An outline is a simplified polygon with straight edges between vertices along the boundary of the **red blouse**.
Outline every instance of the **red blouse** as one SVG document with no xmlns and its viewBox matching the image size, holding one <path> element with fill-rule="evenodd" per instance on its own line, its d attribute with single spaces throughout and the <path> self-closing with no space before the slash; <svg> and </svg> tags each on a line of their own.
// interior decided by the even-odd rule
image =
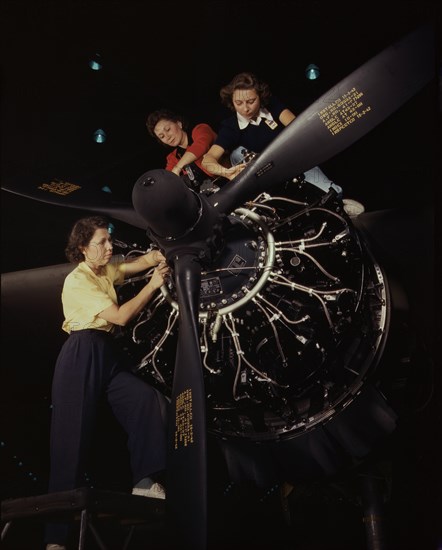
<svg viewBox="0 0 442 550">
<path fill-rule="evenodd" d="M 201 164 L 203 156 L 210 148 L 216 139 L 217 135 L 208 124 L 202 123 L 194 127 L 191 134 L 191 139 L 192 143 L 186 148 L 186 152 L 192 152 L 196 157 L 195 164 L 205 173 L 210 176 L 212 175 L 204 169 Z M 178 163 L 179 159 L 176 155 L 178 149 L 174 149 L 166 158 L 166 170 L 171 171 L 176 164 Z"/>
</svg>

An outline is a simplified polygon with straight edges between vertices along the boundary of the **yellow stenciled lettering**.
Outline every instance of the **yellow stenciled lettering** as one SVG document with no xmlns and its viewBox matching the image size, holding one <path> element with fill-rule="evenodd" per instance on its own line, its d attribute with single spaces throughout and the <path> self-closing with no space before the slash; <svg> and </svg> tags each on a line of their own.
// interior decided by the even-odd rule
<svg viewBox="0 0 442 550">
<path fill-rule="evenodd" d="M 61 181 L 56 180 L 49 183 L 43 183 L 37 188 L 39 189 L 48 192 L 64 196 L 69 194 L 81 188 L 81 186 L 69 182 Z"/>
<path fill-rule="evenodd" d="M 371 106 L 365 105 L 361 99 L 365 94 L 354 87 L 343 94 L 317 113 L 320 119 L 333 136 L 348 127 L 371 111 Z"/>
<path fill-rule="evenodd" d="M 194 442 L 193 427 L 193 410 L 192 393 L 191 389 L 186 389 L 176 397 L 176 424 L 174 442 L 174 446 L 176 450 L 180 446 L 186 447 Z"/>
</svg>

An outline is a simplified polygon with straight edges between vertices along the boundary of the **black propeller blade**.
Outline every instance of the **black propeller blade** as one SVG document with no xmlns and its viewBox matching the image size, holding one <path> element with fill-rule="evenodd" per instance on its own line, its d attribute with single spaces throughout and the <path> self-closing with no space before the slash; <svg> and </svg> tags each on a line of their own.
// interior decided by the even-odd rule
<svg viewBox="0 0 442 550">
<path fill-rule="evenodd" d="M 412 32 L 400 41 L 384 50 L 352 73 L 323 95 L 304 111 L 250 164 L 235 178 L 233 184 L 224 186 L 220 191 L 209 198 L 209 202 L 221 212 L 228 213 L 262 192 L 268 191 L 275 184 L 282 183 L 327 160 L 350 146 L 384 120 L 432 80 L 435 72 L 434 32 L 431 25 L 425 25 Z"/>
<path fill-rule="evenodd" d="M 177 255 L 174 263 L 175 281 L 180 312 L 179 317 L 179 331 L 171 399 L 169 445 L 167 472 L 167 492 L 166 509 L 173 533 L 174 546 L 198 550 L 206 549 L 207 539 L 207 480 L 205 394 L 199 338 L 198 319 L 200 286 L 201 282 L 201 265 L 193 254 Z"/>
<path fill-rule="evenodd" d="M 179 311 L 179 331 L 171 399 L 169 434 L 167 505 L 168 516 L 175 546 L 191 550 L 203 550 L 207 543 L 207 479 L 205 393 L 199 337 L 199 304 L 202 264 L 211 262 L 217 251 L 218 238 L 221 233 L 221 217 L 207 202 L 206 198 L 191 191 L 179 177 L 165 170 L 153 170 L 142 175 L 135 184 L 133 191 L 133 203 L 136 211 L 145 220 L 145 227 L 152 240 L 165 252 L 169 265 L 173 266 Z"/>
<path fill-rule="evenodd" d="M 135 211 L 132 204 L 114 201 L 112 195 L 92 185 L 81 185 L 67 181 L 60 181 L 56 180 L 45 183 L 40 179 L 24 178 L 19 180 L 2 182 L 1 188 L 8 192 L 37 201 L 49 204 L 88 211 L 98 214 L 103 214 L 141 229 L 145 229 L 146 222 Z"/>
</svg>

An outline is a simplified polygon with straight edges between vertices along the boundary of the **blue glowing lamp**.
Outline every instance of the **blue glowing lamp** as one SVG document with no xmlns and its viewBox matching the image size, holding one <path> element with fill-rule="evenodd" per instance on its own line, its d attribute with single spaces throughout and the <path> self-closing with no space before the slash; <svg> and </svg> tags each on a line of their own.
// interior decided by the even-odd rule
<svg viewBox="0 0 442 550">
<path fill-rule="evenodd" d="M 92 70 L 97 71 L 101 70 L 103 68 L 101 55 L 97 53 L 90 59 L 89 64 L 89 66 Z"/>
<path fill-rule="evenodd" d="M 94 141 L 97 143 L 104 143 L 106 140 L 107 136 L 103 129 L 98 129 L 94 132 L 93 137 Z"/>
<path fill-rule="evenodd" d="M 306 67 L 305 72 L 306 78 L 310 80 L 315 80 L 319 78 L 320 74 L 319 67 L 314 64 L 310 64 Z"/>
</svg>

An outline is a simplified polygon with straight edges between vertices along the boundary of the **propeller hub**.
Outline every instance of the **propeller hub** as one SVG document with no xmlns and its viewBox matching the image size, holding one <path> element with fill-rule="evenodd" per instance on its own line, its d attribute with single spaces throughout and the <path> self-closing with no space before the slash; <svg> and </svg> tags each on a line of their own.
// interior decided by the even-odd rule
<svg viewBox="0 0 442 550">
<path fill-rule="evenodd" d="M 223 246 L 222 227 L 226 217 L 215 210 L 209 203 L 204 195 L 196 193 L 188 187 L 181 178 L 166 170 L 159 169 L 147 172 L 138 179 L 134 186 L 132 196 L 133 204 L 136 211 L 146 222 L 146 228 L 150 238 L 160 246 L 169 261 L 173 262 L 180 255 L 184 253 L 194 255 L 199 261 L 204 263 L 211 262 L 219 253 Z"/>
</svg>

